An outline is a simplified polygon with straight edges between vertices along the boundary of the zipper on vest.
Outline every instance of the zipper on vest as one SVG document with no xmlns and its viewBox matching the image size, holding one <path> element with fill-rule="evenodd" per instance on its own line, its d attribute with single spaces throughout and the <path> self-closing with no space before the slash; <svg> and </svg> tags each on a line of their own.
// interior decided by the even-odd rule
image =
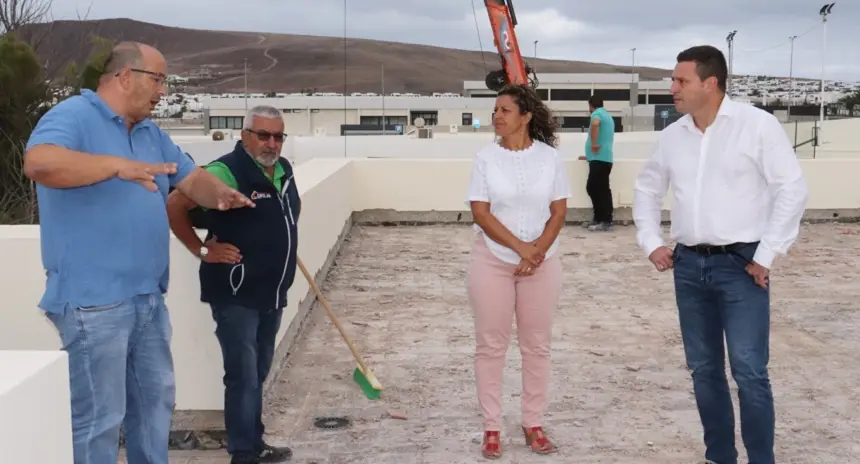
<svg viewBox="0 0 860 464">
<path fill-rule="evenodd" d="M 289 203 L 289 198 L 286 194 L 286 190 L 294 176 L 291 176 L 285 183 L 283 187 L 281 192 L 280 197 L 285 199 L 287 203 L 287 211 L 289 215 L 292 225 L 296 225 L 296 221 L 295 221 L 290 202 Z"/>
<path fill-rule="evenodd" d="M 293 176 L 286 180 L 278 196 L 279 201 L 287 230 L 288 243 L 286 257 L 280 281 L 276 291 L 275 300 L 275 307 L 278 307 L 278 304 L 280 296 L 280 289 L 285 278 L 289 262 L 292 244 L 290 221 L 287 218 L 286 212 L 289 212 L 290 220 L 292 220 L 292 212 L 289 203 L 285 208 L 284 199 L 284 195 L 293 177 Z"/>
</svg>

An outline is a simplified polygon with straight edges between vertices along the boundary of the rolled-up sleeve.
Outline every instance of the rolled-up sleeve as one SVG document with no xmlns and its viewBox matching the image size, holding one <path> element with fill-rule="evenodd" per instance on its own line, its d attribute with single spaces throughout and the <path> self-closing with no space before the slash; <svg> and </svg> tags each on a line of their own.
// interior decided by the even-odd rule
<svg viewBox="0 0 860 464">
<path fill-rule="evenodd" d="M 553 187 L 552 201 L 563 199 L 568 199 L 572 197 L 571 190 L 567 168 L 565 163 L 561 156 L 555 155 L 555 177 Z"/>
<path fill-rule="evenodd" d="M 489 202 L 489 194 L 486 176 L 486 160 L 482 153 L 478 153 L 474 159 L 467 192 L 467 198 L 465 202 L 467 206 L 473 201 Z"/>
</svg>

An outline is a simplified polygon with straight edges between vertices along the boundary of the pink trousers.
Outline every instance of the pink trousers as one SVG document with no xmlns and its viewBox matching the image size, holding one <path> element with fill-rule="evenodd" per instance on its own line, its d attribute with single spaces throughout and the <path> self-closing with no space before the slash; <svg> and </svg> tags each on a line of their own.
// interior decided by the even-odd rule
<svg viewBox="0 0 860 464">
<path fill-rule="evenodd" d="M 514 276 L 516 266 L 499 260 L 486 245 L 483 237 L 479 235 L 473 246 L 467 281 L 468 296 L 474 313 L 476 337 L 475 367 L 478 398 L 484 419 L 484 430 L 501 431 L 501 400 L 503 371 L 510 338 L 513 315 L 517 317 L 517 337 L 522 358 L 522 376 L 523 392 L 521 396 L 522 425 L 528 427 L 541 426 L 546 399 L 550 372 L 550 350 L 552 319 L 561 292 L 562 276 L 561 262 L 556 255 L 544 261 L 532 276 Z"/>
</svg>

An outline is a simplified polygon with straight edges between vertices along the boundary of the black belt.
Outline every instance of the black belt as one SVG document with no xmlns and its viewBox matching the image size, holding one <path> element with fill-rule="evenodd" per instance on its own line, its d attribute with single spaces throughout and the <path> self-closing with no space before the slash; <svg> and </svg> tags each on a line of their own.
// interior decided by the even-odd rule
<svg viewBox="0 0 860 464">
<path fill-rule="evenodd" d="M 744 247 L 758 244 L 760 242 L 752 242 L 748 243 L 742 242 L 731 243 L 733 244 L 721 245 L 710 245 L 706 244 L 688 245 L 681 244 L 682 247 L 688 250 L 707 256 L 718 254 L 733 253 L 739 249 Z"/>
</svg>

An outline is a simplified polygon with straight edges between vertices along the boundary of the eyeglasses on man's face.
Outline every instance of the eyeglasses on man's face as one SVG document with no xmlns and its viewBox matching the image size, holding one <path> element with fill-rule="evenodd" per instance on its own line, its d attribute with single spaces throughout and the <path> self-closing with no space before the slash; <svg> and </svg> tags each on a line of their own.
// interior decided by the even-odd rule
<svg viewBox="0 0 860 464">
<path fill-rule="evenodd" d="M 272 138 L 278 143 L 282 143 L 288 134 L 282 133 L 274 133 L 266 131 L 259 131 L 251 129 L 246 129 L 247 132 L 251 133 L 256 135 L 257 139 L 263 142 L 267 142 Z"/>
<path fill-rule="evenodd" d="M 150 71 L 142 69 L 134 68 L 129 68 L 130 71 L 138 73 L 146 74 L 152 76 L 154 82 L 158 85 L 163 85 L 166 81 L 167 77 L 164 73 Z"/>
</svg>

